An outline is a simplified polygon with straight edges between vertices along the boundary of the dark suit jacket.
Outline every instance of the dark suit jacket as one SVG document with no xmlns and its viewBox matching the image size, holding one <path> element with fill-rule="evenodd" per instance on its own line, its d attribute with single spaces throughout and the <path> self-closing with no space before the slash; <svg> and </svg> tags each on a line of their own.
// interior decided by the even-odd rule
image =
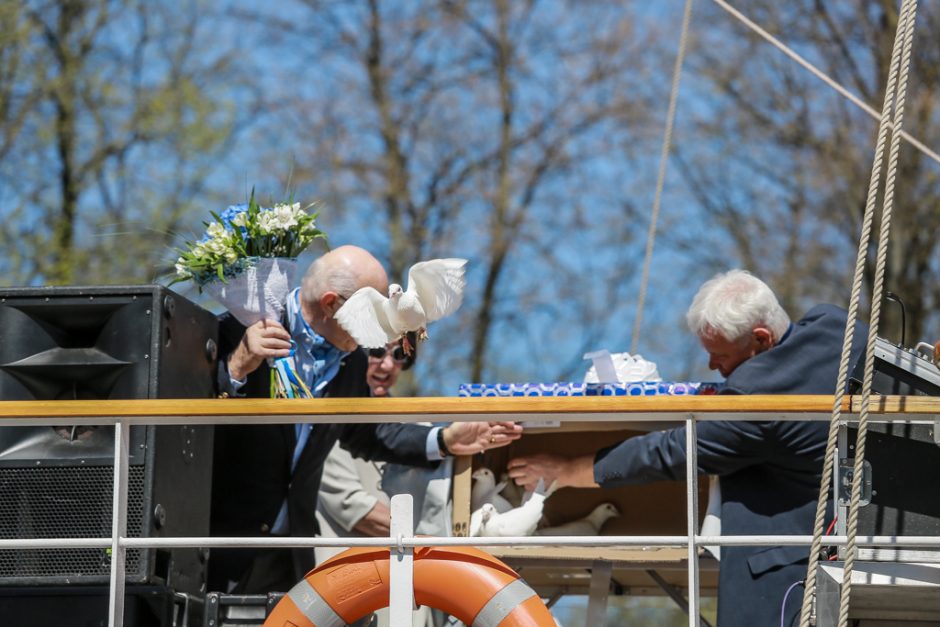
<svg viewBox="0 0 940 627">
<path fill-rule="evenodd" d="M 425 447 L 429 427 L 417 425 L 389 424 L 318 424 L 314 428 L 293 473 L 290 468 L 296 441 L 295 426 L 291 424 L 216 426 L 215 435 L 210 532 L 216 536 L 263 536 L 269 533 L 283 502 L 287 497 L 290 534 L 294 536 L 316 536 L 318 531 L 315 515 L 316 503 L 324 461 L 337 440 L 355 456 L 429 467 Z M 239 579 L 261 549 L 214 549 L 211 556 L 209 590 L 224 590 L 225 581 Z M 344 359 L 340 372 L 328 385 L 326 396 L 367 397 L 370 392 L 365 380 L 367 357 L 357 350 Z M 240 340 L 245 328 L 227 314 L 220 317 L 220 344 L 221 364 Z M 241 391 L 252 397 L 269 397 L 269 369 L 265 363 L 251 374 Z M 313 549 L 295 549 L 293 553 L 295 582 L 314 566 Z M 223 366 L 219 375 L 220 389 L 228 387 L 228 375 Z M 262 590 L 240 590 L 246 593 Z"/>
<path fill-rule="evenodd" d="M 774 534 L 812 534 L 828 429 L 826 422 L 791 422 L 777 421 L 743 422 L 706 421 L 697 424 L 698 473 L 720 475 L 722 498 L 721 518 L 723 535 Z M 791 327 L 790 333 L 777 346 L 742 363 L 728 378 L 722 393 L 753 394 L 834 394 L 846 320 L 846 311 L 830 305 L 819 305 Z M 718 625 L 747 627 L 779 624 L 783 597 L 790 585 L 805 578 L 808 551 L 806 547 L 722 547 L 719 581 Z M 684 427 L 630 439 L 597 453 L 594 470 L 596 480 L 604 487 L 668 479 L 684 481 L 686 460 Z M 858 324 L 855 331 L 849 372 L 864 350 L 868 327 Z M 787 625 L 797 623 L 802 589 L 795 589 L 787 600 Z"/>
</svg>

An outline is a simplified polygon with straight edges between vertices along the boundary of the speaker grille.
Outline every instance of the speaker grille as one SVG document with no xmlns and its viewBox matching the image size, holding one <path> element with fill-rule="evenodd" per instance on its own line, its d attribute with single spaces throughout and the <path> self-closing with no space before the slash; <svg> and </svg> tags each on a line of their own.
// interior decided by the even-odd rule
<svg viewBox="0 0 940 627">
<path fill-rule="evenodd" d="M 109 466 L 49 466 L 30 468 L 0 468 L 0 539 L 76 538 L 107 537 L 111 536 L 113 468 Z M 83 549 L 10 549 L 0 551 L 0 578 L 43 578 L 80 577 L 85 581 L 96 579 L 107 580 L 110 574 L 110 550 L 99 548 Z M 144 482 L 144 466 L 130 466 L 128 476 L 127 533 L 128 537 L 141 537 L 143 520 Z M 140 568 L 141 549 L 127 550 L 125 568 L 129 578 Z"/>
</svg>

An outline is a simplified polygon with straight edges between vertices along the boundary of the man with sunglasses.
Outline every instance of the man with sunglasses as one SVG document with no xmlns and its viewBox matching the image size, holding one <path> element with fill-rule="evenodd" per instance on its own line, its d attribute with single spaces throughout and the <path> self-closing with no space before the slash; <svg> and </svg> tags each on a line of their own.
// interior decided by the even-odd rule
<svg viewBox="0 0 940 627">
<path fill-rule="evenodd" d="M 449 454 L 472 454 L 517 440 L 522 428 L 510 423 L 456 423 L 445 428 L 406 424 L 317 424 L 240 424 L 217 426 L 215 433 L 210 533 L 217 536 L 317 536 L 315 510 L 324 462 L 336 441 L 358 456 L 432 467 Z M 369 252 L 355 246 L 343 246 L 323 255 L 309 266 L 301 286 L 289 294 L 284 322 L 261 321 L 245 329 L 230 316 L 220 317 L 220 355 L 218 385 L 221 396 L 268 397 L 269 389 L 268 359 L 293 355 L 296 370 L 315 397 L 338 396 L 369 396 L 365 360 L 356 359 L 356 343 L 333 317 L 344 300 L 366 285 L 385 293 L 389 283 L 384 268 Z M 209 590 L 246 594 L 288 590 L 315 564 L 312 549 L 213 549 L 209 565 Z"/>
<path fill-rule="evenodd" d="M 412 493 L 414 504 L 415 532 L 423 535 L 449 536 L 451 525 L 450 485 L 452 473 L 452 460 L 448 458 L 434 469 L 358 459 L 336 444 L 325 463 L 317 510 L 317 517 L 322 537 L 387 537 L 390 532 L 390 495 L 402 493 Z M 406 354 L 399 341 L 364 351 L 367 360 L 366 381 L 373 397 L 387 397 L 402 371 L 412 368 L 417 355 L 415 333 L 410 333 L 408 338 L 413 348 L 411 354 Z M 441 627 L 447 617 L 441 612 L 420 606 L 416 611 L 413 624 L 429 627 Z M 315 551 L 318 565 L 344 549 L 318 547 Z M 377 626 L 388 626 L 387 609 L 376 612 Z M 358 627 L 373 624 L 369 616 L 353 624 Z"/>
</svg>

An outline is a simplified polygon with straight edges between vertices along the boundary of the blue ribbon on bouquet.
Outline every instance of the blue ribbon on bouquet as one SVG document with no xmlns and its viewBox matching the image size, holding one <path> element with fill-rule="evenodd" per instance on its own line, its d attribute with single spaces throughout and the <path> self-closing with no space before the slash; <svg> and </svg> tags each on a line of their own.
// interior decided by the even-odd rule
<svg viewBox="0 0 940 627">
<path fill-rule="evenodd" d="M 287 398 L 313 398 L 313 395 L 308 387 L 303 382 L 298 375 L 295 368 L 293 357 L 296 346 L 295 342 L 291 339 L 291 348 L 289 356 L 279 358 L 274 361 L 274 373 L 278 380 L 277 391 L 283 391 Z"/>
</svg>

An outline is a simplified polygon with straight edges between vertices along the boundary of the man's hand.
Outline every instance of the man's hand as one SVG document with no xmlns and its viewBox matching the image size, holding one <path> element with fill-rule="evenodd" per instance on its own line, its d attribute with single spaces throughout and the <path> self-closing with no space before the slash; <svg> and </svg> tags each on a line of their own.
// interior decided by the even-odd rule
<svg viewBox="0 0 940 627">
<path fill-rule="evenodd" d="M 229 374 L 234 380 L 242 380 L 250 373 L 257 369 L 266 358 L 287 357 L 290 353 L 290 343 L 291 337 L 287 330 L 278 322 L 270 320 L 261 320 L 247 328 L 238 346 L 229 357 L 227 362 Z"/>
<path fill-rule="evenodd" d="M 443 430 L 444 441 L 449 452 L 453 455 L 472 455 L 493 448 L 505 446 L 521 437 L 523 429 L 521 425 L 510 422 L 458 422 L 450 425 Z"/>
<path fill-rule="evenodd" d="M 353 530 L 370 537 L 388 537 L 390 534 L 390 508 L 380 501 L 375 504 L 373 508 L 353 526 Z"/>
<path fill-rule="evenodd" d="M 536 454 L 528 456 L 515 458 L 509 461 L 507 467 L 509 477 L 517 484 L 530 491 L 535 489 L 539 479 L 543 479 L 545 488 L 557 481 L 556 487 L 597 487 L 598 485 L 594 480 L 593 467 L 594 455 L 591 454 L 570 458 L 549 454 Z"/>
</svg>

